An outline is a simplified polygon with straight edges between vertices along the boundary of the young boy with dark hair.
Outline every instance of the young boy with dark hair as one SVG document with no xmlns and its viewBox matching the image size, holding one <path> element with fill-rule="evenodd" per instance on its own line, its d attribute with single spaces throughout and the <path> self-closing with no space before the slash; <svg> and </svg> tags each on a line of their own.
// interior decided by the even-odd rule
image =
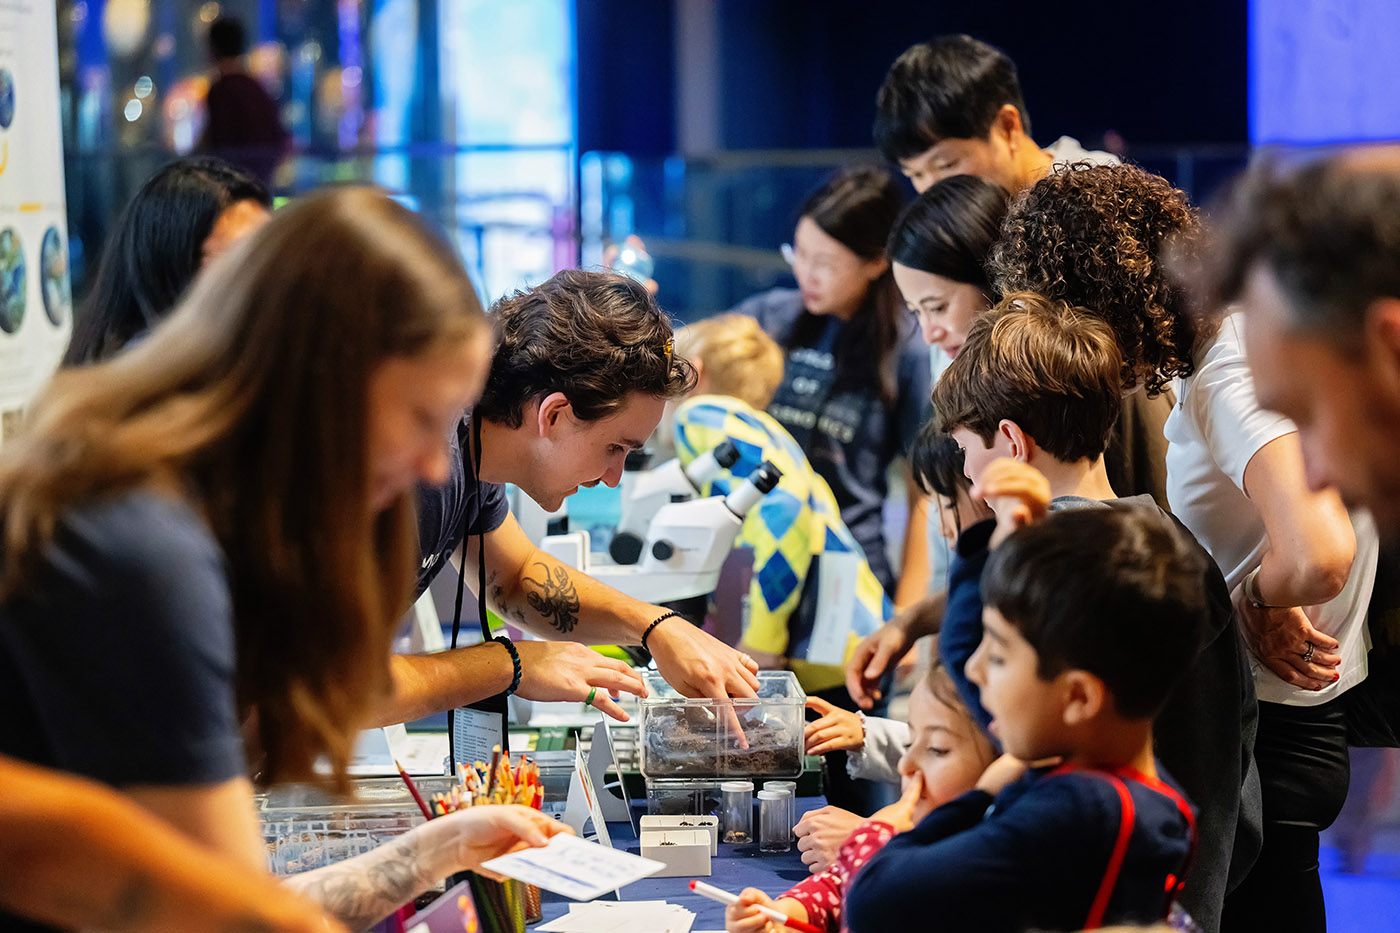
<svg viewBox="0 0 1400 933">
<path fill-rule="evenodd" d="M 1098 316 L 1027 293 L 1014 293 L 973 324 L 963 350 L 934 389 L 933 402 L 941 427 L 965 448 L 967 472 L 975 490 L 1002 518 L 1026 518 L 1025 499 L 1048 498 L 1051 510 L 1119 508 L 1164 515 L 1148 495 L 1118 499 L 1105 471 L 1103 454 L 1121 405 L 1122 361 L 1112 328 Z M 1198 632 L 1195 653 L 1182 682 L 1156 719 L 1156 753 L 1201 809 L 1198 851 L 1182 895 L 1183 905 L 1205 930 L 1217 930 L 1224 895 L 1248 870 L 1258 852 L 1260 825 L 1258 780 L 1252 757 L 1257 709 L 1246 656 L 1234 626 L 1229 592 L 1217 567 L 1183 527 L 1181 533 L 1202 559 L 1196 584 L 1208 607 L 1208 625 Z M 969 706 L 985 722 L 991 718 L 980 706 L 978 685 L 963 672 L 984 635 L 980 582 L 994 541 L 994 523 L 987 521 L 968 529 L 958 542 L 938 650 Z"/>
<path fill-rule="evenodd" d="M 992 730 L 1007 753 L 984 773 L 974 790 L 935 810 L 909 831 L 896 836 L 865 866 L 847 895 L 847 922 L 852 933 L 907 927 L 910 918 L 924 914 L 948 929 L 989 931 L 1074 930 L 1110 923 L 1146 923 L 1165 918 L 1192 852 L 1193 820 L 1189 804 L 1160 777 L 1153 755 L 1153 719 L 1195 657 L 1209 615 L 1200 582 L 1205 560 L 1162 513 L 1144 508 L 1061 512 L 1011 531 L 1022 522 L 1008 509 L 997 522 L 1009 536 L 994 553 L 982 577 L 985 635 L 967 667 L 993 715 Z M 1021 498 L 1022 507 L 1042 516 L 1050 501 L 1044 490 Z M 1054 765 L 1027 766 L 1053 757 Z"/>
<path fill-rule="evenodd" d="M 877 111 L 873 131 L 876 145 L 889 161 L 896 163 L 920 194 L 942 179 L 959 174 L 981 175 L 1014 193 L 1050 173 L 1056 165 L 1085 162 L 1117 164 L 1117 158 L 1106 152 L 1085 150 L 1073 137 L 1061 137 L 1044 150 L 1035 145 L 1014 62 L 999 49 L 966 35 L 946 35 L 910 47 L 893 63 L 877 95 Z"/>
</svg>

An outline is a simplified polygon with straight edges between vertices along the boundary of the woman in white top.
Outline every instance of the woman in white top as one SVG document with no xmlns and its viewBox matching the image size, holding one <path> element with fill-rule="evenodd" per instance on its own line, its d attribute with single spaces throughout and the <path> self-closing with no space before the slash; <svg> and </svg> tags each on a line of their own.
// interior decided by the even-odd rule
<svg viewBox="0 0 1400 933">
<path fill-rule="evenodd" d="M 1376 571 L 1378 537 L 1368 513 L 1348 513 L 1334 490 L 1308 491 L 1295 425 L 1283 417 L 1259 408 L 1243 349 L 1241 316 L 1231 313 L 1197 354 L 1195 373 L 1179 381 L 1177 405 L 1166 423 L 1169 498 L 1174 512 L 1214 555 L 1235 595 L 1238 617 L 1250 649 L 1261 716 L 1255 749 L 1264 801 L 1264 845 L 1254 869 L 1226 901 L 1224 927 L 1326 930 L 1325 909 L 1317 871 L 1318 833 L 1332 823 L 1346 798 L 1349 776 L 1342 694 L 1365 679 L 1368 644 L 1366 615 Z"/>
</svg>

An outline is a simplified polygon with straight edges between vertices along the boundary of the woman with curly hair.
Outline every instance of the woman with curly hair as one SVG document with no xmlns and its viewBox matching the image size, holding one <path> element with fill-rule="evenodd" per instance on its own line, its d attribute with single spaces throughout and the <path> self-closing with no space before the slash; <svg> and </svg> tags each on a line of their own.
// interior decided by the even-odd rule
<svg viewBox="0 0 1400 933">
<path fill-rule="evenodd" d="M 1028 291 L 1098 312 L 1114 329 L 1123 358 L 1124 406 L 1105 459 L 1111 482 L 1120 495 L 1147 493 L 1167 509 L 1164 427 L 1174 401 L 1171 380 L 1191 374 L 1196 328 L 1186 310 L 1186 292 L 1171 280 L 1157 255 L 1168 240 L 1197 233 L 1199 216 L 1183 195 L 1163 179 L 1134 166 L 1092 166 L 1081 162 L 1046 176 L 1015 200 L 1002 226 L 1002 237 L 992 251 L 988 268 L 1000 292 Z"/>
</svg>

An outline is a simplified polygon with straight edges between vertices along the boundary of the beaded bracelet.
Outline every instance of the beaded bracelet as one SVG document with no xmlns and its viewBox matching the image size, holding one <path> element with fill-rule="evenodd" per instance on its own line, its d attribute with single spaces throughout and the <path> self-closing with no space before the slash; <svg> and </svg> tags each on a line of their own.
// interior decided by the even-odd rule
<svg viewBox="0 0 1400 933">
<path fill-rule="evenodd" d="M 496 636 L 492 640 L 506 648 L 510 655 L 513 666 L 513 680 L 505 692 L 508 695 L 513 695 L 520 685 L 522 674 L 522 667 L 519 654 L 511 639 L 505 636 Z"/>
<path fill-rule="evenodd" d="M 641 647 L 650 655 L 647 640 L 652 631 L 662 622 L 672 617 L 681 618 L 681 613 L 677 611 L 668 611 L 650 623 L 641 637 Z"/>
</svg>

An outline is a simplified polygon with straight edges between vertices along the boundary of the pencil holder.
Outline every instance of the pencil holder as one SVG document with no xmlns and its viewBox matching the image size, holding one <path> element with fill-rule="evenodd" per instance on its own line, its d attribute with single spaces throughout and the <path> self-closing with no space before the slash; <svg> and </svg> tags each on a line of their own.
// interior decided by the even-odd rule
<svg viewBox="0 0 1400 933">
<path fill-rule="evenodd" d="M 526 920 L 525 885 L 515 881 L 497 882 L 474 872 L 467 873 L 479 924 L 479 933 L 524 933 Z"/>
</svg>

